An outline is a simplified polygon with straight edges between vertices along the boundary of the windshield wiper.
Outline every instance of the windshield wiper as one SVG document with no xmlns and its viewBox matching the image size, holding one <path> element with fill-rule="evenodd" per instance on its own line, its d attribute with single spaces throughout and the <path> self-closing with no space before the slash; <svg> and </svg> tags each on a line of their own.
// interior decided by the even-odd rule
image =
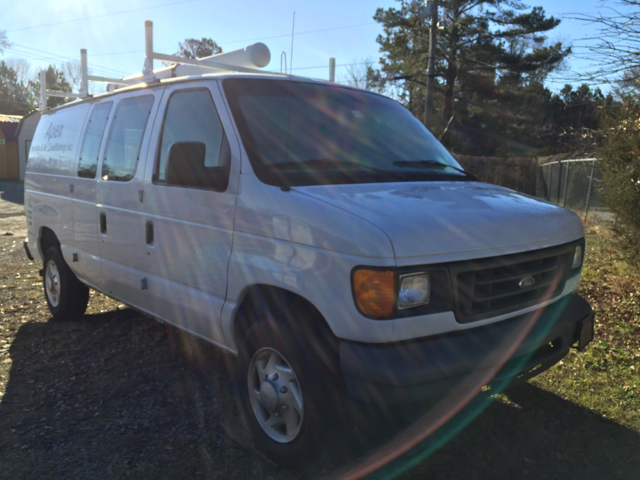
<svg viewBox="0 0 640 480">
<path fill-rule="evenodd" d="M 451 168 L 464 174 L 469 177 L 473 179 L 478 180 L 476 176 L 462 169 L 455 166 L 439 162 L 435 160 L 416 160 L 414 161 L 394 161 L 393 165 L 400 167 L 406 167 L 429 168 L 438 168 L 442 169 L 447 168 Z"/>
</svg>

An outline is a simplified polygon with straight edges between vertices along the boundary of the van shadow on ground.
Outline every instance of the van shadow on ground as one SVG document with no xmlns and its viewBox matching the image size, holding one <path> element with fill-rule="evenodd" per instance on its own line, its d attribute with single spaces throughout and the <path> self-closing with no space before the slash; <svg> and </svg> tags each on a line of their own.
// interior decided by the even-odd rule
<svg viewBox="0 0 640 480">
<path fill-rule="evenodd" d="M 531 384 L 523 384 L 506 391 L 511 404 L 495 401 L 482 411 L 468 427 L 455 436 L 420 465 L 398 478 L 461 479 L 502 479 L 531 478 L 591 480 L 614 478 L 633 480 L 640 478 L 640 434 Z M 445 432 L 438 432 L 412 452 L 415 456 L 447 436 Z M 400 472 L 409 459 L 406 455 L 402 460 L 387 467 L 384 472 Z M 465 412 L 475 418 L 472 405 Z"/>
<path fill-rule="evenodd" d="M 224 355 L 201 343 L 187 341 L 173 330 L 127 309 L 88 316 L 78 321 L 23 324 L 9 349 L 11 361 L 10 376 L 0 407 L 0 479 L 33 478 L 46 479 L 127 478 L 222 478 L 226 479 L 332 477 L 326 459 L 308 465 L 303 471 L 273 470 L 228 439 L 217 426 L 220 420 L 234 414 L 234 407 Z M 533 386 L 527 384 L 509 394 L 516 407 L 495 401 L 468 427 L 402 478 L 465 479 L 561 478 L 566 479 L 638 478 L 640 467 L 640 434 Z M 360 444 L 368 448 L 385 436 L 385 431 L 361 429 Z M 337 439 L 332 449 L 344 449 L 353 440 Z M 208 374 L 198 374 L 193 364 L 200 364 Z M 382 423 L 373 418 L 371 424 Z"/>
</svg>

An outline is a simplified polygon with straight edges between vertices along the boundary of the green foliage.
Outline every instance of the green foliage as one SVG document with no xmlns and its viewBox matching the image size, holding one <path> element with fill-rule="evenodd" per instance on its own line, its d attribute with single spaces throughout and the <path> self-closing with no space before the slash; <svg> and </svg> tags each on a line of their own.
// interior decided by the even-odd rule
<svg viewBox="0 0 640 480">
<path fill-rule="evenodd" d="M 179 43 L 179 48 L 176 54 L 177 55 L 188 58 L 200 58 L 210 56 L 215 54 L 222 53 L 222 49 L 216 42 L 209 38 L 203 38 L 200 40 L 189 38 L 184 41 Z"/>
<path fill-rule="evenodd" d="M 640 241 L 640 105 L 637 98 L 627 97 L 624 104 L 614 110 L 607 112 L 606 124 L 608 136 L 605 142 L 596 152 L 599 159 L 599 166 L 603 175 L 603 192 L 605 202 L 611 211 L 617 215 L 620 225 L 625 231 L 634 251 L 638 254 L 638 245 Z"/>
<path fill-rule="evenodd" d="M 47 90 L 62 92 L 71 92 L 72 88 L 62 71 L 56 69 L 53 65 L 49 65 L 46 71 L 46 86 Z M 40 95 L 40 80 L 38 75 L 35 80 L 29 81 L 28 87 L 31 93 L 32 105 L 33 110 L 38 106 Z M 58 97 L 47 97 L 47 107 L 52 108 L 66 103 L 67 99 Z"/>
<path fill-rule="evenodd" d="M 19 81 L 15 70 L 8 66 L 4 61 L 0 61 L 0 113 L 4 114 L 23 115 L 29 112 L 31 108 L 31 101 L 29 89 Z"/>
<path fill-rule="evenodd" d="M 558 19 L 547 17 L 541 7 L 529 9 L 518 2 L 508 0 L 440 0 L 439 16 L 445 28 L 438 30 L 436 52 L 436 97 L 433 103 L 438 115 L 430 115 L 429 128 L 437 134 L 444 132 L 443 141 L 452 151 L 473 155 L 530 156 L 539 152 L 546 142 L 536 137 L 536 132 L 547 127 L 552 117 L 548 108 L 552 101 L 552 94 L 542 85 L 548 74 L 558 68 L 571 50 L 560 43 L 547 44 L 544 34 L 561 23 Z M 428 62 L 429 30 L 426 22 L 418 17 L 417 10 L 422 1 L 399 0 L 400 8 L 378 9 L 374 17 L 384 27 L 384 34 L 377 38 L 382 53 L 380 83 L 394 83 L 400 101 L 420 119 L 424 113 L 424 87 Z"/>
<path fill-rule="evenodd" d="M 541 133 L 548 139 L 545 146 L 547 150 L 543 153 L 570 152 L 577 154 L 591 154 L 602 140 L 600 129 L 601 111 L 606 107 L 613 107 L 616 103 L 611 94 L 604 96 L 599 88 L 592 89 L 585 83 L 575 89 L 570 85 L 566 85 L 559 94 L 554 94 L 549 104 L 544 106 L 548 111 L 550 121 Z"/>
</svg>

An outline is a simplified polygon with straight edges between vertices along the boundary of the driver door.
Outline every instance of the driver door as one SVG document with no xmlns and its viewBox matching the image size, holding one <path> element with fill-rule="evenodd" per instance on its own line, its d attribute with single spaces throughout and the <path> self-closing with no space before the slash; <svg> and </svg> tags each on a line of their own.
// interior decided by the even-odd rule
<svg viewBox="0 0 640 480">
<path fill-rule="evenodd" d="M 226 135 L 232 131 L 228 118 L 218 114 L 218 106 L 223 104 L 216 82 L 205 81 L 171 86 L 166 89 L 161 105 L 162 121 L 158 121 L 153 133 L 157 150 L 149 163 L 145 176 L 144 199 L 145 235 L 149 278 L 148 285 L 152 314 L 179 327 L 218 343 L 225 343 L 220 324 L 221 311 L 226 296 L 228 263 L 231 252 L 236 195 L 240 169 L 238 144 Z M 202 142 L 205 147 L 204 170 L 209 169 L 222 177 L 208 187 L 201 182 L 172 184 L 172 175 L 166 175 L 169 152 L 172 145 L 179 142 Z"/>
</svg>

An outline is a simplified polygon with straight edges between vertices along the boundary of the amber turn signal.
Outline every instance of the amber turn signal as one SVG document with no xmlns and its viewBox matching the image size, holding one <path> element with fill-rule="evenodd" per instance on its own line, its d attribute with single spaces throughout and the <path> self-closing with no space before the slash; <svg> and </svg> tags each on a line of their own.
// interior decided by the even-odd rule
<svg viewBox="0 0 640 480">
<path fill-rule="evenodd" d="M 363 268 L 354 271 L 353 276 L 353 287 L 354 297 L 358 308 L 362 314 L 370 318 L 377 319 L 390 319 L 393 317 L 396 298 L 396 276 L 394 271 L 388 270 L 367 269 Z"/>
</svg>

